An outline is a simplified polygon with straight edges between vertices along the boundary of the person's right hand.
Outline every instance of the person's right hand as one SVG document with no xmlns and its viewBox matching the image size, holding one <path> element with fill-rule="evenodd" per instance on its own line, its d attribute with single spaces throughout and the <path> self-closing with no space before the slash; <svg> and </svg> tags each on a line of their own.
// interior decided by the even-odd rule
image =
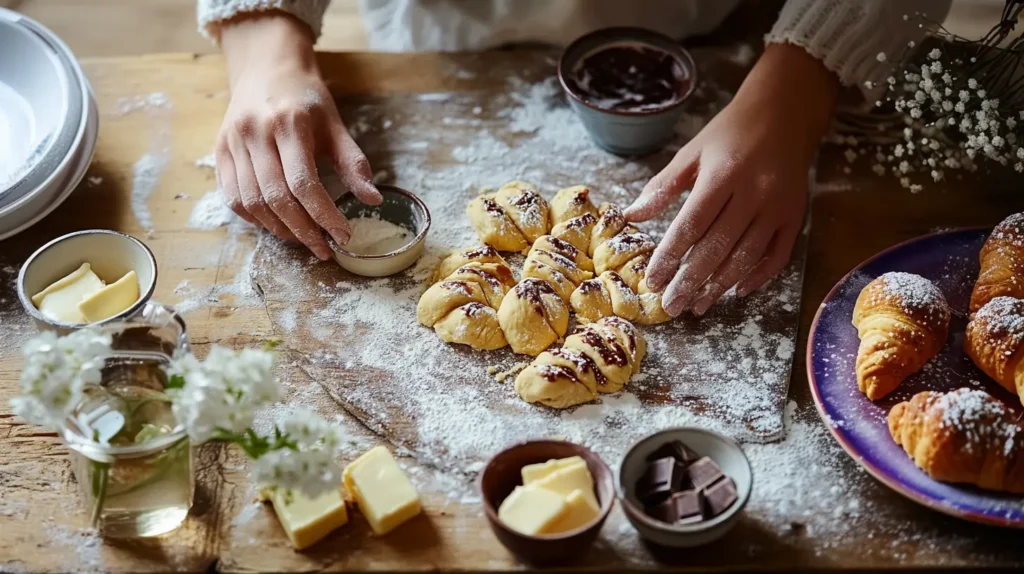
<svg viewBox="0 0 1024 574">
<path fill-rule="evenodd" d="M 283 13 L 262 12 L 223 24 L 220 41 L 228 61 L 231 98 L 215 147 L 218 181 L 232 210 L 250 223 L 263 226 L 282 240 L 298 240 L 322 260 L 330 257 L 331 251 L 321 230 L 326 230 L 339 245 L 347 243 L 351 234 L 349 225 L 328 194 L 318 176 L 315 160 L 318 155 L 329 156 L 344 186 L 362 202 L 377 206 L 383 199 L 373 184 L 370 164 L 344 126 L 330 94 L 317 69 L 310 30 L 304 24 Z"/>
</svg>

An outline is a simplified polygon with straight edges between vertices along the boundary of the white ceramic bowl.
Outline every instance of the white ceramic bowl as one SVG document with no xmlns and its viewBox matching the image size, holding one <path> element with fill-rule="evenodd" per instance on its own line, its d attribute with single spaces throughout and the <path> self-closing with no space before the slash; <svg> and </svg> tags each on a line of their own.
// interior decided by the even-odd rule
<svg viewBox="0 0 1024 574">
<path fill-rule="evenodd" d="M 85 326 L 80 324 L 70 324 L 52 320 L 41 313 L 31 301 L 31 297 L 70 273 L 86 262 L 90 263 L 95 273 L 108 283 L 115 281 L 129 271 L 134 270 L 138 278 L 140 297 L 133 305 L 124 311 L 97 324 L 119 321 L 133 316 L 140 311 L 151 298 L 155 290 L 157 278 L 157 266 L 155 258 L 148 247 L 136 238 L 110 230 L 86 230 L 72 233 L 53 240 L 32 254 L 21 268 L 17 282 L 18 295 L 24 309 L 33 319 L 40 330 L 53 330 L 63 334 Z"/>
<path fill-rule="evenodd" d="M 44 217 L 63 202 L 84 176 L 94 152 L 99 120 L 96 103 L 88 83 L 69 48 L 51 32 L 37 22 L 11 11 L 0 8 L 0 73 L 0 239 L 16 234 Z"/>
<path fill-rule="evenodd" d="M 639 441 L 628 450 L 621 464 L 618 479 L 618 490 L 621 504 L 627 518 L 643 538 L 663 546 L 682 548 L 704 545 L 721 538 L 735 525 L 748 501 L 752 490 L 753 478 L 751 466 L 741 447 L 733 440 L 717 433 L 693 427 L 681 427 L 660 431 Z M 643 506 L 637 498 L 634 491 L 635 486 L 647 468 L 646 458 L 664 444 L 677 439 L 701 456 L 707 456 L 714 460 L 736 484 L 738 499 L 729 509 L 712 519 L 692 525 L 672 525 L 651 518 L 643 512 Z"/>
<path fill-rule="evenodd" d="M 356 254 L 345 250 L 343 246 L 330 242 L 334 258 L 341 267 L 355 274 L 368 277 L 381 277 L 395 274 L 404 270 L 414 264 L 423 253 L 431 221 L 430 213 L 425 204 L 417 196 L 403 189 L 389 185 L 377 185 L 384 199 L 380 206 L 371 206 L 361 203 L 352 194 L 343 195 L 337 203 L 338 207 L 347 218 L 352 219 L 362 217 L 377 217 L 408 229 L 415 234 L 412 240 L 400 249 L 385 254 L 375 255 Z"/>
</svg>

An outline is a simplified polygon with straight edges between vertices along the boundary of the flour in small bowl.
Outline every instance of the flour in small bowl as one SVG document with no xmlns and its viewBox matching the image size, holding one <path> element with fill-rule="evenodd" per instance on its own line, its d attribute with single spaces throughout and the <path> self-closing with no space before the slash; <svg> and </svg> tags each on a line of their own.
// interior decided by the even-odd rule
<svg viewBox="0 0 1024 574">
<path fill-rule="evenodd" d="M 409 244 L 413 238 L 413 232 L 397 224 L 382 219 L 378 217 L 362 217 L 349 220 L 351 231 L 351 240 L 342 248 L 351 253 L 362 255 L 381 255 L 396 251 Z"/>
</svg>

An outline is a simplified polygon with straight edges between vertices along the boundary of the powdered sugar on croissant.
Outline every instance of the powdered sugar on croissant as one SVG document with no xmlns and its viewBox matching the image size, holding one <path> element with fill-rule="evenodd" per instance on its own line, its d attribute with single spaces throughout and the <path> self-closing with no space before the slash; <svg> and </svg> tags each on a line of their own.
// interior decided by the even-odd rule
<svg viewBox="0 0 1024 574">
<path fill-rule="evenodd" d="M 1018 395 L 1024 403 L 1024 300 L 1004 296 L 994 298 L 976 312 L 967 326 L 965 344 L 965 352 L 981 370 L 1005 388 Z"/>
<path fill-rule="evenodd" d="M 950 316 L 950 309 L 941 291 L 925 278 L 910 273 L 890 272 L 880 276 L 867 285 L 860 293 L 853 314 L 853 325 L 857 328 L 860 339 L 856 367 L 859 389 L 873 400 L 883 397 L 892 391 L 907 377 L 917 371 L 937 354 L 947 338 Z"/>
<path fill-rule="evenodd" d="M 888 418 L 889 430 L 894 439 L 911 457 L 917 466 L 934 479 L 947 482 L 974 484 L 983 488 L 1024 494 L 1024 430 L 1000 401 L 979 390 L 963 388 L 949 393 L 924 392 L 916 394 L 911 400 L 896 405 L 890 412 Z"/>
<path fill-rule="evenodd" d="M 972 293 L 970 309 L 972 313 L 977 311 L 987 303 L 997 297 L 1006 296 L 1020 299 L 1024 298 L 1024 213 L 1019 213 L 1010 216 L 996 226 L 979 253 L 980 271 Z"/>
</svg>

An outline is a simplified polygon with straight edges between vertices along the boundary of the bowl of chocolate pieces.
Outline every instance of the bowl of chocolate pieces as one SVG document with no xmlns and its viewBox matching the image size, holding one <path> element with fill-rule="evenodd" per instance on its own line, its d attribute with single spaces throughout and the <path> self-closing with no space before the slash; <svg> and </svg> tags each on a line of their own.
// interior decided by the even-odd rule
<svg viewBox="0 0 1024 574">
<path fill-rule="evenodd" d="M 739 445 L 729 438 L 703 429 L 684 427 L 663 430 L 639 441 L 627 451 L 620 468 L 618 480 L 619 495 L 625 515 L 642 537 L 656 544 L 673 547 L 692 547 L 709 543 L 725 535 L 735 524 L 748 501 L 752 488 L 752 469 L 748 459 Z"/>
</svg>

